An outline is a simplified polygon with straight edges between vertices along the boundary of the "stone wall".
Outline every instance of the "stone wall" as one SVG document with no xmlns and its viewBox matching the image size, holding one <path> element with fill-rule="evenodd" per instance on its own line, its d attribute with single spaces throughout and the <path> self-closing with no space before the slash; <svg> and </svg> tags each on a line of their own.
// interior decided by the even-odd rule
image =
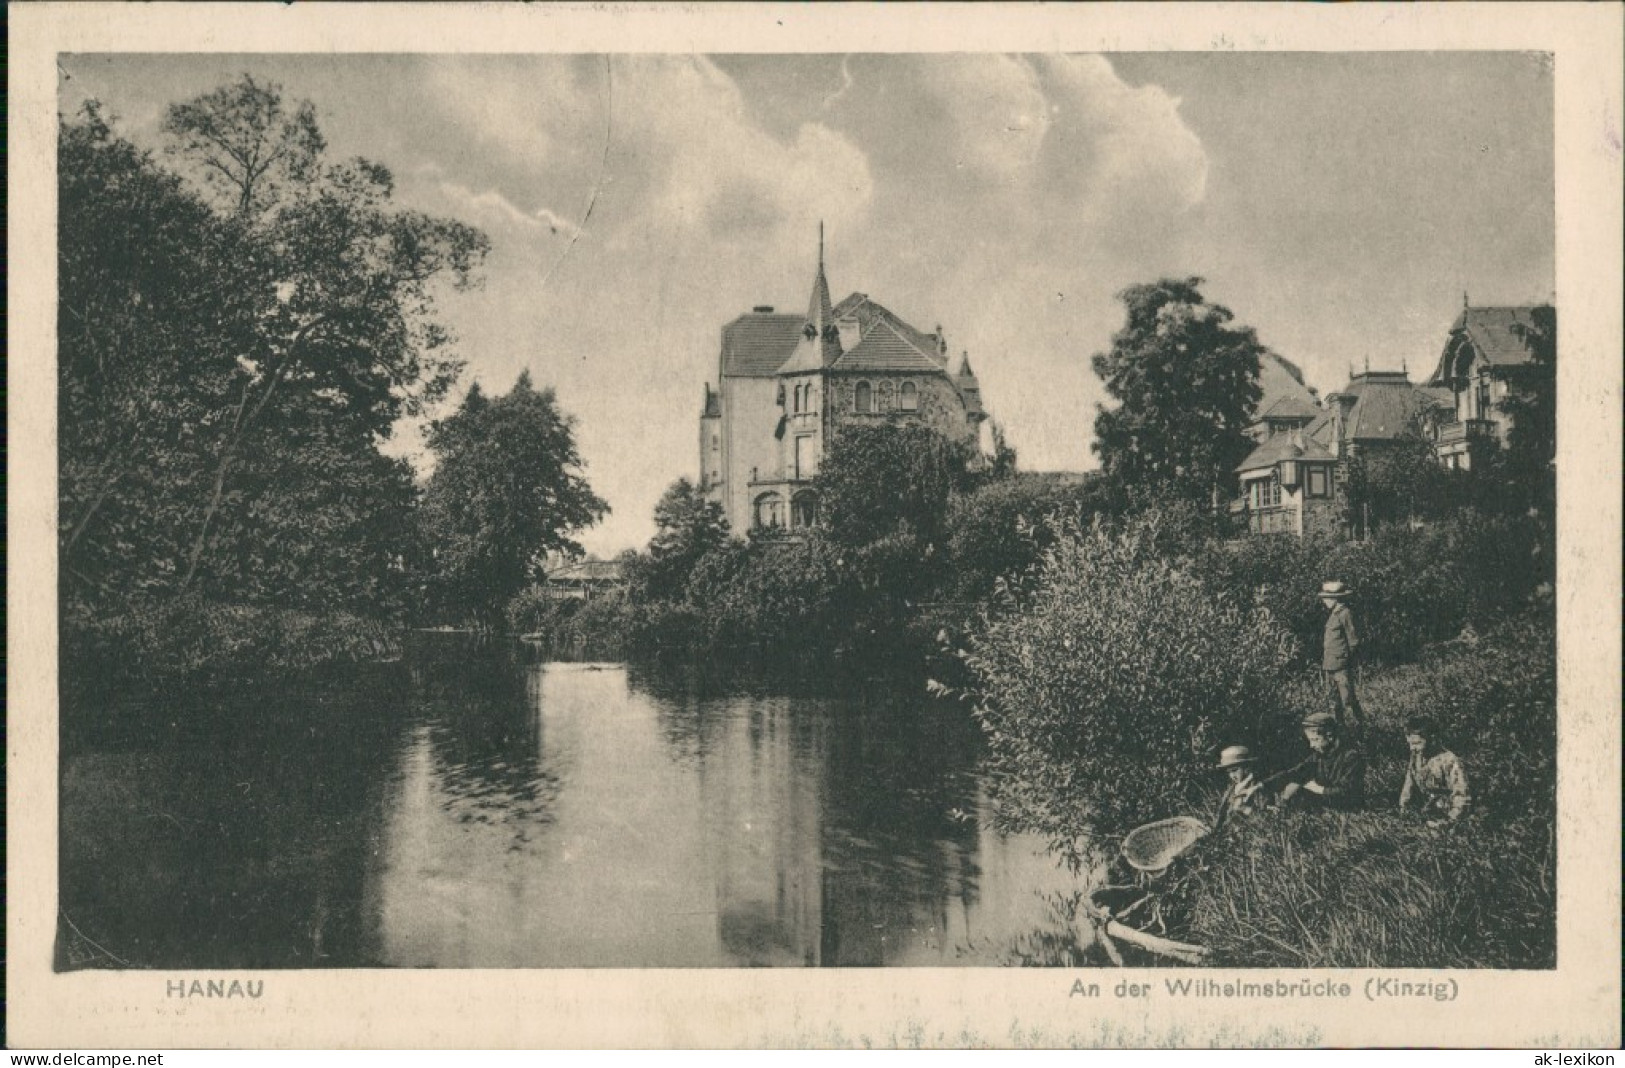
<svg viewBox="0 0 1625 1068">
<path fill-rule="evenodd" d="M 857 424 L 899 421 L 931 427 L 951 440 L 977 442 L 977 425 L 967 418 L 964 404 L 958 392 L 945 376 L 925 374 L 846 374 L 828 379 L 826 401 L 831 422 Z M 919 390 L 919 406 L 916 412 L 900 411 L 898 404 L 899 392 L 904 381 L 912 381 Z M 858 382 L 868 382 L 872 389 L 873 409 L 869 414 L 855 411 L 855 393 Z"/>
<path fill-rule="evenodd" d="M 1307 538 L 1340 538 L 1345 535 L 1342 500 L 1335 496 L 1330 498 L 1307 498 L 1304 502 L 1301 522 L 1303 536 Z"/>
</svg>

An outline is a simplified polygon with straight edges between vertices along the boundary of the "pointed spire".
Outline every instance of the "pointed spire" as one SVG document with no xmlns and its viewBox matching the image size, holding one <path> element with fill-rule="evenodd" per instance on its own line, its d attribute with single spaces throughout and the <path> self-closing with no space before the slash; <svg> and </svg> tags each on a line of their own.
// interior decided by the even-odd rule
<svg viewBox="0 0 1625 1068">
<path fill-rule="evenodd" d="M 1469 309 L 1469 299 L 1467 290 L 1463 289 L 1462 305 L 1464 310 Z"/>
<path fill-rule="evenodd" d="M 824 268 L 824 246 L 823 223 L 820 222 L 817 270 L 809 303 L 806 321 L 802 329 L 803 338 L 802 347 L 813 350 L 804 357 L 799 353 L 792 360 L 792 366 L 802 369 L 832 365 L 841 354 L 839 334 L 834 322 L 833 307 Z"/>
<path fill-rule="evenodd" d="M 812 337 L 817 338 L 823 335 L 826 327 L 832 325 L 833 309 L 824 267 L 824 226 L 820 220 L 817 270 L 807 316 L 808 323 L 815 331 Z"/>
<path fill-rule="evenodd" d="M 960 378 L 975 378 L 975 374 L 971 367 L 968 356 L 968 350 L 962 350 L 961 361 L 956 376 Z"/>
</svg>

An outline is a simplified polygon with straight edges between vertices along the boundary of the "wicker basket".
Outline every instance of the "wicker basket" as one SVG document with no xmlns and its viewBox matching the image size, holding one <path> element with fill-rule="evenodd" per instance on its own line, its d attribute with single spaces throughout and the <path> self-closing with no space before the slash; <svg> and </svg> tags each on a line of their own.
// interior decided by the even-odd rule
<svg viewBox="0 0 1625 1068">
<path fill-rule="evenodd" d="M 1121 851 L 1126 863 L 1140 871 L 1150 873 L 1162 871 L 1176 858 L 1209 833 L 1210 828 L 1203 821 L 1190 817 L 1174 817 L 1141 826 L 1129 833 L 1122 842 Z"/>
</svg>

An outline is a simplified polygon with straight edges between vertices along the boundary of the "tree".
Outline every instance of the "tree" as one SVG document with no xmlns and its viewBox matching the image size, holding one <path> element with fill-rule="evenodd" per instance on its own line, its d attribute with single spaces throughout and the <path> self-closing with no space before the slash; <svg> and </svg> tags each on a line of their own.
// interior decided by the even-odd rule
<svg viewBox="0 0 1625 1068">
<path fill-rule="evenodd" d="M 950 495 L 973 484 L 970 449 L 927 427 L 895 424 L 843 427 L 834 438 L 815 481 L 822 524 L 835 542 L 848 545 L 864 545 L 898 533 L 912 534 L 923 548 L 943 542 Z"/>
<path fill-rule="evenodd" d="M 221 200 L 226 211 L 248 218 L 267 209 L 291 186 L 305 182 L 315 175 L 326 144 L 317 124 L 314 106 L 306 100 L 286 109 L 280 87 L 274 83 L 262 84 L 246 73 L 238 82 L 218 88 L 193 100 L 169 107 L 162 128 L 175 139 L 170 149 L 185 164 L 195 168 L 204 187 Z"/>
<path fill-rule="evenodd" d="M 948 557 L 952 572 L 952 600 L 984 603 L 998 579 L 1016 579 L 1026 572 L 1053 541 L 1055 525 L 1047 521 L 1054 516 L 1087 523 L 1103 511 L 1088 493 L 1099 476 L 1092 474 L 1080 480 L 1037 473 L 1023 473 L 989 481 L 969 492 L 954 495 L 948 515 Z"/>
<path fill-rule="evenodd" d="M 729 538 L 729 529 L 720 503 L 706 499 L 688 479 L 680 478 L 667 489 L 656 506 L 654 516 L 657 530 L 650 542 L 648 556 L 636 569 L 638 599 L 675 601 L 681 600 L 695 564 L 709 551 L 726 543 Z"/>
<path fill-rule="evenodd" d="M 1350 460 L 1344 494 L 1344 520 L 1358 536 L 1365 536 L 1378 527 L 1419 519 L 1450 509 L 1465 491 L 1452 481 L 1452 473 L 1441 466 L 1432 442 L 1426 437 L 1416 420 L 1387 444 L 1365 447 Z"/>
<path fill-rule="evenodd" d="M 1555 503 L 1556 409 L 1557 326 L 1555 309 L 1547 304 L 1531 309 L 1532 322 L 1524 334 L 1532 355 L 1530 363 L 1509 380 L 1509 392 L 1500 405 L 1511 421 L 1508 444 L 1503 459 L 1506 474 L 1518 496 L 1530 507 L 1549 517 L 1554 514 Z"/>
<path fill-rule="evenodd" d="M 434 582 L 441 609 L 490 627 L 499 624 L 508 601 L 541 575 L 548 554 L 580 555 L 582 547 L 570 537 L 608 513 L 608 505 L 592 492 L 582 473 L 572 419 L 559 410 L 552 389 L 537 392 L 524 372 L 507 395 L 491 399 L 475 387 L 453 415 L 432 425 L 427 439 L 438 461 L 423 498 L 424 532 L 435 555 Z"/>
<path fill-rule="evenodd" d="M 386 167 L 362 159 L 327 165 L 321 157 L 325 146 L 308 101 L 285 112 L 280 85 L 261 85 L 246 75 L 240 82 L 170 108 L 165 125 L 178 158 L 193 163 L 234 208 L 231 221 L 251 261 L 260 265 L 256 327 L 237 356 L 241 369 L 236 405 L 216 460 L 211 495 L 193 541 L 181 587 L 192 581 L 244 439 L 282 388 L 325 401 L 332 419 L 355 420 L 381 438 L 402 414 L 415 414 L 444 395 L 462 366 L 448 351 L 449 334 L 432 316 L 431 282 L 444 277 L 457 289 L 473 285 L 473 271 L 490 247 L 484 235 L 464 224 L 391 208 L 393 179 Z"/>
<path fill-rule="evenodd" d="M 1152 487 L 1159 492 L 1207 502 L 1217 487 L 1229 491 L 1235 468 L 1252 446 L 1243 433 L 1260 398 L 1259 361 L 1265 350 L 1250 328 L 1232 326 L 1233 314 L 1225 307 L 1206 301 L 1198 290 L 1204 280 L 1193 277 L 1131 286 L 1119 294 L 1127 312 L 1125 325 L 1114 335 L 1111 350 L 1092 356 L 1093 369 L 1119 404 L 1113 409 L 1098 409 L 1095 448 L 1108 475 L 1126 487 Z"/>
<path fill-rule="evenodd" d="M 365 161 L 329 163 L 311 106 L 284 107 L 280 87 L 245 80 L 170 109 L 171 159 L 197 178 L 201 192 L 113 133 L 95 105 L 60 130 L 60 364 L 63 572 L 77 596 L 116 606 L 135 596 L 179 596 L 198 591 L 213 599 L 354 606 L 400 580 L 413 494 L 405 466 L 376 452 L 397 419 L 443 397 L 461 366 L 435 313 L 439 283 L 466 288 L 488 245 L 483 235 L 459 223 L 395 209 L 388 170 Z"/>
<path fill-rule="evenodd" d="M 218 423 L 237 371 L 233 355 L 238 338 L 252 328 L 252 316 L 242 295 L 251 285 L 225 226 L 177 177 L 159 170 L 145 153 L 115 136 L 96 105 L 90 103 L 76 121 L 62 123 L 59 130 L 58 357 L 59 556 L 66 615 L 80 602 L 113 605 L 175 586 L 202 502 L 196 488 L 206 481 Z"/>
</svg>

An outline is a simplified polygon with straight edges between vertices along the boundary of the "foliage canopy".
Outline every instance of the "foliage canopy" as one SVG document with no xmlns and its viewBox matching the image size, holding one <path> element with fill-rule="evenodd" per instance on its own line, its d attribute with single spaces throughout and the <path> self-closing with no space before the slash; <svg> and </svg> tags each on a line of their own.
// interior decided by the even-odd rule
<svg viewBox="0 0 1625 1068">
<path fill-rule="evenodd" d="M 509 601 L 531 582 L 541 579 L 548 555 L 580 556 L 581 548 L 570 535 L 598 521 L 609 509 L 591 490 L 582 473 L 572 419 L 560 411 L 552 389 L 537 391 L 523 372 L 509 393 L 491 400 L 475 384 L 455 414 L 432 425 L 428 441 L 438 460 L 423 500 L 423 526 L 436 555 L 432 577 L 442 611 L 489 625 L 499 624 Z"/>
<path fill-rule="evenodd" d="M 1153 487 L 1195 500 L 1208 500 L 1214 489 L 1231 486 L 1234 469 L 1252 447 L 1243 433 L 1260 398 L 1259 361 L 1265 350 L 1250 328 L 1235 326 L 1229 309 L 1206 300 L 1199 291 L 1203 279 L 1191 277 L 1130 286 L 1119 294 L 1126 310 L 1126 323 L 1113 337 L 1111 349 L 1093 356 L 1091 365 L 1118 406 L 1097 412 L 1095 449 L 1108 475 L 1127 487 Z"/>
</svg>

